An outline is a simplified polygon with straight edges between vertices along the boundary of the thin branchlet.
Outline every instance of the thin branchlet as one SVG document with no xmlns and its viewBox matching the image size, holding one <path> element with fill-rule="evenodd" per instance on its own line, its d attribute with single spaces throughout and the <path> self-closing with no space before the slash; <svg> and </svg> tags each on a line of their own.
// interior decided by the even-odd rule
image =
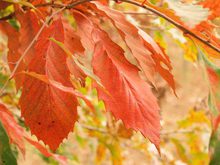
<svg viewBox="0 0 220 165">
<path fill-rule="evenodd" d="M 139 3 L 132 0 L 111 0 L 116 2 L 118 2 L 116 3 L 122 2 L 131 4 L 137 6 L 153 13 L 163 18 L 169 22 L 174 25 L 179 29 L 186 35 L 188 35 L 198 40 L 207 46 L 211 48 L 217 52 L 220 53 L 220 48 L 219 48 L 214 45 L 208 40 L 201 37 L 197 35 L 196 34 L 185 27 L 159 11 L 148 6 L 143 3 Z M 81 4 L 83 4 L 92 1 L 97 1 L 95 0 L 81 0 L 68 4 L 61 4 L 51 3 L 39 4 L 35 6 L 36 8 L 41 7 L 47 7 L 49 6 L 55 8 L 61 8 L 70 9 L 75 7 Z"/>
</svg>

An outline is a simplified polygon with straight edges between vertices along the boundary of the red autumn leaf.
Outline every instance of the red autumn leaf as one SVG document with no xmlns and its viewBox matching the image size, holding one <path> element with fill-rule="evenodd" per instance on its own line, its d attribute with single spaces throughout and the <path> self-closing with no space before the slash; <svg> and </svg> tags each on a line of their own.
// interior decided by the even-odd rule
<svg viewBox="0 0 220 165">
<path fill-rule="evenodd" d="M 14 69 L 17 63 L 17 62 L 21 55 L 19 51 L 20 47 L 19 39 L 20 35 L 19 31 L 18 31 L 9 24 L 10 23 L 5 22 L 1 22 L 0 26 L 0 30 L 4 32 L 3 33 L 7 35 L 8 39 L 8 47 L 9 49 L 7 58 L 8 60 L 8 64 L 11 71 Z M 22 85 L 24 79 L 23 75 L 17 75 L 19 76 L 15 76 L 16 86 L 18 90 Z M 25 64 L 23 60 L 22 60 L 19 65 L 19 66 L 16 71 L 15 74 L 19 72 L 24 70 L 25 68 Z"/>
<path fill-rule="evenodd" d="M 78 54 L 83 54 L 83 53 L 85 50 L 81 43 L 80 38 L 71 26 L 67 21 L 68 20 L 63 19 L 62 22 L 63 20 L 64 29 L 65 39 L 64 44 L 67 49 L 73 54 L 77 53 Z"/>
<path fill-rule="evenodd" d="M 174 11 L 167 8 L 159 7 L 150 3 L 151 2 L 145 1 L 145 5 L 150 9 L 157 12 L 158 13 L 160 13 L 160 15 L 164 15 L 164 17 L 168 20 L 170 20 L 173 24 L 175 23 L 181 30 L 182 28 L 181 27 L 193 33 L 205 41 L 219 49 L 220 49 L 220 44 L 219 39 L 215 37 L 213 30 L 214 27 L 213 24 L 206 20 L 203 21 L 198 24 L 194 27 L 193 28 L 188 26 L 185 24 L 183 22 L 180 17 L 178 17 Z M 191 35 L 184 31 L 185 32 L 185 36 L 187 36 L 194 40 L 197 43 L 203 47 L 209 55 L 215 58 L 220 58 L 219 53 L 219 52 L 211 48 L 202 42 Z M 217 11 L 218 7 L 217 3 L 214 3 L 214 0 L 207 0 L 200 4 L 202 5 L 202 4 L 208 7 L 209 8 L 208 6 L 212 6 L 213 9 Z M 212 19 L 214 18 L 211 14 L 211 17 L 208 19 Z M 138 0 L 136 1 L 143 2 L 142 0 Z M 217 13 L 219 13 L 218 10 Z"/>
<path fill-rule="evenodd" d="M 9 66 L 11 71 L 13 71 L 18 61 L 29 45 L 34 38 L 39 29 L 39 25 L 38 22 L 39 22 L 34 12 L 29 11 L 25 13 L 24 13 L 20 10 L 19 10 L 16 16 L 19 21 L 21 22 L 21 26 L 19 30 L 17 30 L 11 26 L 11 25 L 6 22 L 2 22 L 0 29 L 7 35 L 8 39 L 8 46 L 9 50 L 8 55 L 8 60 Z M 16 74 L 26 69 L 26 66 L 30 61 L 33 56 L 35 51 L 33 47 L 28 51 L 28 53 L 24 58 L 19 64 L 18 68 L 15 73 L 15 78 L 17 89 L 18 89 L 22 86 L 24 78 L 22 74 Z"/>
<path fill-rule="evenodd" d="M 99 77 L 103 87 L 97 86 L 98 94 L 100 99 L 104 100 L 107 110 L 112 112 L 116 119 L 121 119 L 124 123 L 127 128 L 131 128 L 135 130 L 139 131 L 159 148 L 159 133 L 160 129 L 159 116 L 159 108 L 155 97 L 152 93 L 148 84 L 141 79 L 138 74 L 139 70 L 133 65 L 128 62 L 125 58 L 123 49 L 120 47 L 109 38 L 107 34 L 97 27 L 85 16 L 77 12 L 74 12 L 74 18 L 76 19 L 79 30 L 84 27 L 91 27 L 86 29 L 85 30 L 85 34 L 93 34 L 88 36 L 83 34 L 83 40 L 88 40 L 91 44 L 96 44 L 96 48 L 94 51 L 94 55 L 92 64 L 95 74 Z"/>
<path fill-rule="evenodd" d="M 34 12 L 29 10 L 25 13 L 21 11 L 16 15 L 16 17 L 20 23 L 21 25 L 20 29 L 19 30 L 20 35 L 19 36 L 19 41 L 20 45 L 19 50 L 20 54 L 23 54 L 36 35 L 40 28 L 40 22 L 37 17 L 35 13 Z M 27 54 L 24 58 L 26 65 L 30 62 L 34 55 L 35 51 L 34 47 L 32 47 L 27 53 Z"/>
<path fill-rule="evenodd" d="M 124 56 L 124 51 L 116 44 L 110 40 L 106 33 L 100 30 L 94 30 L 93 34 L 95 42 L 97 43 L 95 50 L 92 64 L 94 69 L 94 73 L 100 78 L 102 84 L 107 91 L 108 92 L 103 91 L 102 89 L 98 88 L 98 94 L 100 99 L 104 100 L 107 110 L 112 112 L 116 119 L 121 119 L 124 123 L 127 128 L 131 128 L 142 133 L 146 137 L 159 148 L 160 138 L 159 139 L 160 126 L 159 107 L 156 99 L 147 83 L 139 77 L 138 73 L 138 69 L 127 61 Z"/>
<path fill-rule="evenodd" d="M 16 122 L 14 118 L 12 113 L 9 112 L 7 108 L 4 104 L 0 103 L 0 120 L 5 128 L 10 140 L 11 140 L 12 143 L 16 144 L 24 156 L 25 152 L 25 147 L 23 138 L 24 132 L 24 131 Z"/>
<path fill-rule="evenodd" d="M 44 75 L 42 75 L 32 72 L 24 72 L 24 74 L 28 74 L 27 75 L 35 78 L 39 80 L 44 82 L 45 83 L 54 87 L 66 93 L 72 94 L 72 95 L 80 98 L 84 100 L 91 109 L 95 109 L 94 108 L 90 101 L 83 95 L 76 91 L 71 87 L 68 87 L 64 86 L 58 82 L 48 79 L 48 77 Z"/>
<path fill-rule="evenodd" d="M 65 39 L 64 43 L 65 49 L 67 49 L 74 57 L 75 53 L 77 55 L 83 55 L 85 50 L 81 42 L 80 38 L 70 25 L 68 23 L 66 20 L 63 20 L 64 25 Z M 75 64 L 74 60 L 70 57 L 68 57 L 67 61 L 67 65 L 70 72 L 75 78 L 75 79 L 79 79 L 83 84 L 83 80 L 84 81 L 86 76 L 80 68 Z"/>
<path fill-rule="evenodd" d="M 152 58 L 151 57 L 151 53 L 147 50 L 145 48 L 138 33 L 138 29 L 136 27 L 126 20 L 125 16 L 119 12 L 111 9 L 106 6 L 104 6 L 97 2 L 92 2 L 97 8 L 101 14 L 106 16 L 111 19 L 113 23 L 118 30 L 121 35 L 125 41 L 127 45 L 130 49 L 133 56 L 136 58 L 144 72 L 149 81 L 155 84 L 154 79 L 154 63 Z"/>
<path fill-rule="evenodd" d="M 61 164 L 63 165 L 67 165 L 67 159 L 63 156 L 62 156 L 55 154 L 50 153 L 48 150 L 39 143 L 29 138 L 22 127 L 18 125 L 13 116 L 13 115 L 7 108 L 4 104 L 0 103 L 0 120 L 2 123 L 11 141 L 17 145 L 23 154 L 24 156 L 25 152 L 25 148 L 24 141 L 25 140 L 38 149 L 44 156 L 48 157 L 52 157 L 56 160 Z"/>
<path fill-rule="evenodd" d="M 71 74 L 73 75 L 75 79 L 79 80 L 82 84 L 84 86 L 85 84 L 84 83 L 86 76 L 86 75 L 81 68 L 76 65 L 74 60 L 72 58 L 68 58 L 67 61 L 67 65 Z"/>
<path fill-rule="evenodd" d="M 210 13 L 212 14 L 209 15 L 209 19 L 211 19 L 211 20 L 215 18 L 220 16 L 220 0 L 207 0 L 203 1 L 199 4 L 203 5 L 204 8 L 208 8 L 210 9 Z"/>
<path fill-rule="evenodd" d="M 115 10 L 111 9 L 106 6 L 103 5 L 98 2 L 91 2 L 96 5 L 97 9 L 95 9 L 102 13 L 101 14 L 106 16 L 110 19 L 111 19 L 113 23 L 118 30 L 125 41 L 127 45 L 130 49 L 132 53 L 132 55 L 136 58 L 144 72 L 149 81 L 153 83 L 154 85 L 154 70 L 155 70 L 160 73 L 161 76 L 168 82 L 171 87 L 175 90 L 175 83 L 173 77 L 173 76 L 170 72 L 172 69 L 169 58 L 154 41 L 150 36 L 140 29 L 139 29 L 132 24 L 128 21 L 127 21 L 125 16 L 122 13 Z M 161 65 L 164 64 L 168 69 L 165 68 Z"/>
<path fill-rule="evenodd" d="M 155 63 L 155 69 L 167 82 L 170 85 L 174 92 L 175 94 L 175 83 L 173 75 L 170 72 L 172 69 L 171 63 L 169 58 L 161 47 L 155 43 L 153 39 L 148 35 L 146 33 L 139 29 L 139 33 L 143 39 L 143 40 L 145 47 L 151 51 L 152 55 L 151 55 Z M 164 67 L 163 68 L 163 63 L 166 66 Z"/>
<path fill-rule="evenodd" d="M 92 41 L 92 37 L 91 35 L 94 28 L 94 26 L 92 22 L 84 18 L 83 17 L 79 12 L 75 11 L 73 11 L 74 18 L 76 19 L 77 25 L 77 32 L 78 36 L 80 36 L 81 41 L 85 49 L 90 50 L 88 51 L 92 51 L 94 50 L 94 46 L 95 44 L 93 40 Z"/>
<path fill-rule="evenodd" d="M 69 132 L 73 130 L 74 124 L 77 118 L 77 101 L 76 97 L 69 93 L 67 93 L 49 84 L 43 82 L 32 77 L 27 77 L 27 75 L 23 86 L 22 95 L 20 99 L 21 112 L 26 124 L 30 127 L 32 133 L 36 135 L 38 139 L 49 145 L 52 150 L 58 149 L 57 148 L 62 141 L 62 140 L 68 136 Z M 38 74 L 46 75 L 50 79 L 58 82 L 68 87 L 72 87 L 70 80 L 70 74 L 67 67 L 66 62 L 67 55 L 65 53 L 58 45 L 49 39 L 51 37 L 60 42 L 64 42 L 65 37 L 63 24 L 61 19 L 58 19 L 48 28 L 43 31 L 36 44 L 35 49 L 35 53 L 34 57 L 29 64 L 28 71 L 32 72 L 36 72 Z"/>
<path fill-rule="evenodd" d="M 41 4 L 45 4 L 46 2 L 46 0 L 29 0 L 30 3 L 32 3 L 32 5 L 37 6 L 39 7 L 37 7 L 38 11 L 41 11 L 37 13 L 39 13 L 38 16 L 42 17 L 43 19 L 50 13 L 50 9 L 49 5 L 48 8 L 44 7 L 45 6 L 40 6 Z"/>
<path fill-rule="evenodd" d="M 28 53 L 21 62 L 16 72 L 16 82 L 18 88 L 22 86 L 22 95 L 20 101 L 21 111 L 26 123 L 37 137 L 45 143 L 49 145 L 51 149 L 56 149 L 63 140 L 73 128 L 77 117 L 77 96 L 83 99 L 92 107 L 89 101 L 83 96 L 75 91 L 70 80 L 70 72 L 77 78 L 84 79 L 86 75 L 83 69 L 77 66 L 72 59 L 68 58 L 64 50 L 56 43 L 49 39 L 51 37 L 60 42 L 70 51 L 73 56 L 76 54 L 82 55 L 87 50 L 94 53 L 92 63 L 95 74 L 99 77 L 104 89 L 98 86 L 99 97 L 104 100 L 107 110 L 111 111 L 117 119 L 121 119 L 127 128 L 132 128 L 139 131 L 159 148 L 159 108 L 148 84 L 139 77 L 139 70 L 143 71 L 150 82 L 154 83 L 154 75 L 156 70 L 166 80 L 173 89 L 175 89 L 175 85 L 173 77 L 171 73 L 172 68 L 168 57 L 162 49 L 153 40 L 150 36 L 126 20 L 126 17 L 121 13 L 106 6 L 109 0 L 100 0 L 102 1 L 83 4 L 79 6 L 72 6 L 80 13 L 84 13 L 88 18 L 76 13 L 77 33 L 65 19 L 56 20 L 57 16 L 52 14 L 53 19 L 47 22 L 48 26 L 43 31 L 38 40 L 36 45 L 30 49 Z M 12 28 L 8 23 L 4 22 L 0 25 L 1 29 L 8 37 L 8 49 L 9 47 L 8 59 L 11 71 L 13 70 L 18 60 L 31 42 L 39 30 L 40 20 L 37 18 L 43 15 L 45 19 L 49 12 L 59 11 L 51 7 L 59 1 L 53 1 L 51 5 L 45 0 L 31 0 L 27 2 L 30 2 L 41 10 L 36 10 L 37 15 L 26 6 L 23 13 L 20 10 L 21 5 L 15 5 L 15 15 L 21 26 L 19 32 Z M 146 5 L 154 11 L 160 12 L 160 15 L 172 20 L 184 29 L 190 30 L 195 34 L 211 43 L 216 47 L 220 47 L 218 39 L 212 36 L 213 25 L 206 21 L 200 24 L 193 29 L 183 23 L 177 15 L 181 16 L 185 14 L 183 8 L 175 12 L 155 6 L 146 1 Z M 138 67 L 133 65 L 126 60 L 123 49 L 111 40 L 109 36 L 98 27 L 103 26 L 96 20 L 102 20 L 96 16 L 101 16 L 103 20 L 110 20 L 115 27 L 126 44 L 130 51 L 139 63 Z M 201 3 L 205 8 L 209 8 L 212 12 L 209 19 L 213 19 L 219 15 L 218 4 L 211 0 L 207 0 Z M 47 156 L 52 156 L 53 154 L 47 152 L 40 144 L 29 139 L 25 136 L 26 140 L 32 144 Z M 23 81 L 24 76 L 17 73 L 26 70 L 25 81 Z M 75 0 L 63 0 L 62 3 L 69 3 L 76 2 Z M 2 120 L 8 123 L 3 113 Z M 208 17 L 201 17 L 196 24 L 202 19 Z M 198 43 L 209 50 L 204 44 Z M 66 8 L 66 14 L 70 8 Z M 3 3 L 0 2 L 0 9 Z M 91 58 L 87 60 L 91 63 Z"/>
</svg>

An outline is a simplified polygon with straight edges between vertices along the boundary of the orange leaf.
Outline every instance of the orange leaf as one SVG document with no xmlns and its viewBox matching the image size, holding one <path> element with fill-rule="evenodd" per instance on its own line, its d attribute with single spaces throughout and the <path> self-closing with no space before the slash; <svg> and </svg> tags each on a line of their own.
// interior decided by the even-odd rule
<svg viewBox="0 0 220 165">
<path fill-rule="evenodd" d="M 160 126 L 159 107 L 156 99 L 147 83 L 139 77 L 138 73 L 139 71 L 135 66 L 131 64 L 126 60 L 124 56 L 124 52 L 118 45 L 111 41 L 106 33 L 100 30 L 95 30 L 93 35 L 95 40 L 97 44 L 95 50 L 92 64 L 94 69 L 94 73 L 100 78 L 102 84 L 108 92 L 108 94 L 98 87 L 97 86 L 98 94 L 100 99 L 104 100 L 107 110 L 112 112 L 116 119 L 121 119 L 124 123 L 127 128 L 131 128 L 142 133 L 146 137 L 159 148 L 160 138 L 159 136 Z"/>
<path fill-rule="evenodd" d="M 19 32 L 20 33 L 19 38 L 20 45 L 19 50 L 20 54 L 24 53 L 25 50 L 32 41 L 39 30 L 40 28 L 40 22 L 35 13 L 34 12 L 29 10 L 25 13 L 24 13 L 21 11 L 20 10 L 16 16 L 21 25 Z M 35 48 L 33 47 L 27 52 L 27 54 L 24 58 L 27 66 L 29 62 L 30 62 L 33 57 L 35 52 Z"/>
<path fill-rule="evenodd" d="M 1 22 L 0 26 L 0 30 L 4 32 L 3 33 L 7 35 L 8 39 L 8 56 L 7 54 L 8 64 L 11 71 L 16 67 L 17 62 L 21 55 L 19 51 L 20 47 L 19 39 L 20 35 L 19 31 L 18 31 L 9 24 L 10 23 L 5 22 Z M 17 89 L 19 89 L 22 85 L 24 79 L 23 75 L 19 75 L 15 77 L 16 85 Z M 19 66 L 16 72 L 17 73 L 23 71 L 25 69 L 25 65 L 24 61 L 21 61 Z"/>
<path fill-rule="evenodd" d="M 45 83 L 32 77 L 26 76 L 20 100 L 21 112 L 26 124 L 30 127 L 32 133 L 36 135 L 38 139 L 49 145 L 52 150 L 58 149 L 57 148 L 62 141 L 62 140 L 67 137 L 69 132 L 73 130 L 74 124 L 77 119 L 77 98 L 71 94 L 57 88 L 50 84 Z M 46 75 L 50 79 L 58 82 L 68 87 L 72 87 L 70 80 L 70 74 L 67 67 L 66 60 L 67 56 L 63 50 L 55 43 L 48 39 L 51 37 L 60 42 L 64 42 L 64 29 L 62 19 L 58 19 L 48 28 L 43 31 L 38 40 L 35 47 L 35 53 L 34 57 L 29 64 L 28 71 L 32 72 L 36 72 L 38 74 Z"/>
<path fill-rule="evenodd" d="M 173 77 L 173 76 L 170 72 L 172 69 L 169 58 L 154 41 L 150 36 L 143 31 L 132 24 L 128 21 L 127 21 L 125 16 L 120 12 L 109 8 L 108 7 L 103 5 L 98 2 L 91 2 L 96 5 L 97 9 L 103 15 L 109 18 L 113 23 L 120 33 L 120 34 L 125 41 L 127 45 L 130 49 L 132 53 L 132 55 L 136 58 L 145 74 L 149 81 L 155 84 L 154 81 L 154 73 L 155 71 L 159 72 L 161 76 L 165 79 L 175 92 L 175 83 Z M 164 66 L 161 64 L 163 64 L 167 67 L 162 67 Z"/>
<path fill-rule="evenodd" d="M 220 16 L 220 0 L 204 0 L 206 1 L 202 1 L 200 4 L 204 6 L 204 8 L 209 8 L 211 10 L 211 14 L 209 15 L 209 19 L 211 19 L 211 20 L 215 18 Z"/>
<path fill-rule="evenodd" d="M 27 136 L 23 128 L 19 125 L 17 123 L 14 118 L 12 113 L 10 113 L 10 112 L 4 104 L 0 103 L 0 119 L 8 135 L 12 142 L 16 144 L 24 155 L 25 153 L 25 149 L 24 140 L 28 141 L 31 145 L 35 146 L 44 156 L 48 157 L 52 157 L 63 165 L 67 165 L 67 159 L 63 156 L 62 156 L 55 154 L 50 153 L 48 150 L 39 143 L 35 141 L 34 141 Z"/>
<path fill-rule="evenodd" d="M 12 143 L 16 144 L 24 156 L 25 154 L 25 147 L 23 138 L 24 134 L 24 132 L 23 128 L 18 125 L 15 120 L 12 113 L 9 112 L 7 108 L 4 104 L 0 103 L 0 119 Z"/>
</svg>

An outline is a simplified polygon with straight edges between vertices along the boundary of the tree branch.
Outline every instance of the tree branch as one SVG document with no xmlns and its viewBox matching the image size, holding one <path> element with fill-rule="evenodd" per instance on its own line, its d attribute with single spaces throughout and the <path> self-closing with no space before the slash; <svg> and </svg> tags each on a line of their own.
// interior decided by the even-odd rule
<svg viewBox="0 0 220 165">
<path fill-rule="evenodd" d="M 0 21 L 3 21 L 13 18 L 15 14 L 13 13 L 11 13 L 11 14 L 0 18 Z"/>
<path fill-rule="evenodd" d="M 55 15 L 64 10 L 64 9 L 68 9 L 76 6 L 87 2 L 91 1 L 93 0 L 82 0 L 78 1 L 68 5 L 62 5 L 58 6 L 57 4 L 52 4 L 56 7 L 60 8 L 60 9 L 56 11 L 49 17 L 48 18 L 46 22 L 44 22 L 44 23 L 36 35 L 31 42 L 27 47 L 24 52 L 19 59 L 16 64 L 9 78 L 4 84 L 2 88 L 0 90 L 0 95 L 2 94 L 11 78 L 14 76 L 17 70 L 20 65 L 21 62 L 26 55 L 27 53 L 34 44 L 47 24 L 54 16 Z M 53 5 L 50 3 L 46 3 L 48 4 L 43 4 L 37 6 L 39 7 Z"/>
<path fill-rule="evenodd" d="M 198 40 L 204 44 L 211 48 L 219 53 L 220 53 L 220 49 L 212 44 L 210 42 L 203 38 L 198 36 L 191 31 L 186 28 L 182 25 L 176 22 L 172 19 L 164 14 L 146 5 L 142 4 L 139 3 L 132 0 L 120 0 L 120 2 L 128 3 L 139 7 L 149 11 L 163 18 L 169 22 L 174 25 L 182 31 L 183 31 L 184 34 L 187 34 Z M 69 9 L 81 4 L 92 1 L 96 1 L 94 0 L 82 0 L 74 2 L 71 4 L 64 5 L 62 4 L 55 4 L 49 3 L 36 5 L 35 7 L 44 7 L 49 6 L 57 8 L 60 8 L 65 7 L 65 9 Z M 115 1 L 117 0 L 112 0 Z"/>
<path fill-rule="evenodd" d="M 8 83 L 10 80 L 15 74 L 20 65 L 20 64 L 28 52 L 37 40 L 40 35 L 41 34 L 43 30 L 51 19 L 57 14 L 65 9 L 64 7 L 60 9 L 55 12 L 50 16 L 48 18 L 41 27 L 31 42 L 24 51 L 23 53 L 16 63 L 16 64 L 10 75 L 10 76 L 4 84 L 2 88 L 0 90 L 0 94 L 1 96 L 3 92 L 8 84 Z"/>
<path fill-rule="evenodd" d="M 220 49 L 212 44 L 208 41 L 207 40 L 200 37 L 195 34 L 180 24 L 176 22 L 164 14 L 148 6 L 140 4 L 131 0 L 119 0 L 122 2 L 128 3 L 142 8 L 146 10 L 150 11 L 155 14 L 163 18 L 174 25 L 182 31 L 184 32 L 182 33 L 188 34 L 194 38 L 195 38 L 200 41 L 204 44 L 216 51 L 220 53 Z"/>
<path fill-rule="evenodd" d="M 164 14 L 150 7 L 131 0 L 120 0 L 120 2 L 124 2 L 127 3 L 140 7 L 153 13 L 163 18 L 174 25 L 186 34 L 188 34 L 194 38 L 195 38 L 200 41 L 204 44 L 211 48 L 219 53 L 220 53 L 220 49 L 217 47 L 213 45 L 208 41 L 207 40 L 200 37 L 195 34 L 180 24 L 176 22 Z M 96 1 L 94 0 L 80 0 L 69 4 L 59 4 L 51 3 L 39 4 L 35 6 L 36 8 L 39 7 L 46 7 L 50 6 L 56 8 L 61 8 L 61 10 L 57 11 L 57 13 L 65 9 L 70 9 L 78 5 L 83 4 L 87 2 Z M 30 44 L 22 55 L 20 59 L 18 61 L 13 71 L 12 72 L 10 77 L 4 85 L 0 90 L 0 95 L 1 95 L 9 80 L 13 77 L 16 72 L 18 67 L 19 67 L 20 63 L 23 59 L 25 55 L 26 55 L 28 51 L 32 46 L 40 34 L 44 27 L 42 27 L 38 33 Z M 43 26 L 46 26 L 45 23 Z M 112 0 L 115 1 L 117 0 Z"/>
</svg>

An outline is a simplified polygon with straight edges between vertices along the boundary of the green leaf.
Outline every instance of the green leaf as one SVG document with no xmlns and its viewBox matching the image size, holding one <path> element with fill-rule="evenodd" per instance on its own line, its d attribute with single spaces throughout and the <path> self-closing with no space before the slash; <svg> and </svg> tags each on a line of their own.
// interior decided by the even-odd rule
<svg viewBox="0 0 220 165">
<path fill-rule="evenodd" d="M 35 9 L 36 9 L 32 4 L 24 0 L 3 0 L 6 2 L 12 3 L 16 3 L 22 5 Z"/>
<path fill-rule="evenodd" d="M 8 137 L 0 121 L 0 164 L 3 165 L 17 165 L 17 161 L 15 155 L 14 155 L 12 150 L 11 150 Z"/>
<path fill-rule="evenodd" d="M 220 155 L 219 157 L 220 153 L 220 141 L 217 141 L 215 145 L 214 154 L 213 153 L 212 158 L 210 162 L 210 165 L 220 165 Z"/>
</svg>

